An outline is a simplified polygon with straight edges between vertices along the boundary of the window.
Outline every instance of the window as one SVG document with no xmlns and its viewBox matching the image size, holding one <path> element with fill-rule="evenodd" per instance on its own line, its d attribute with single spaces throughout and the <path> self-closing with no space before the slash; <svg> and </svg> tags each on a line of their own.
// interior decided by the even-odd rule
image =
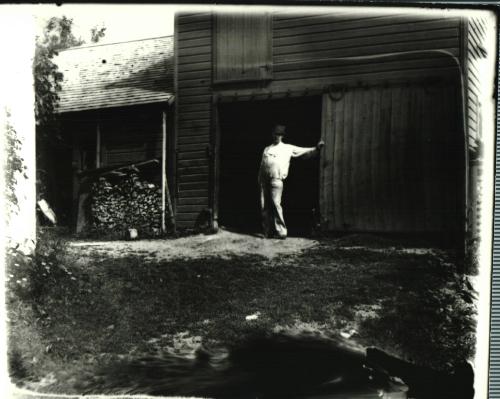
<svg viewBox="0 0 500 399">
<path fill-rule="evenodd" d="M 242 13 L 235 14 L 216 14 L 215 20 L 214 37 L 215 48 L 214 53 L 214 83 L 267 80 L 272 78 L 271 24 L 271 18 L 270 14 Z"/>
</svg>

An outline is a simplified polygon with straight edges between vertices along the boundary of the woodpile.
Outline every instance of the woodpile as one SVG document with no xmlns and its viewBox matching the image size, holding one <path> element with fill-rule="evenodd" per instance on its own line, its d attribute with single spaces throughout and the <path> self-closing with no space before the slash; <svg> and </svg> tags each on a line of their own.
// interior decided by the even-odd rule
<svg viewBox="0 0 500 399">
<path fill-rule="evenodd" d="M 139 238 L 159 236 L 161 232 L 161 223 L 162 201 L 161 188 L 157 185 L 146 181 L 142 181 L 137 173 L 133 172 L 124 173 L 118 180 L 100 176 L 91 186 L 90 211 L 92 232 L 99 236 L 116 237 L 125 238 L 129 229 L 136 229 Z"/>
</svg>

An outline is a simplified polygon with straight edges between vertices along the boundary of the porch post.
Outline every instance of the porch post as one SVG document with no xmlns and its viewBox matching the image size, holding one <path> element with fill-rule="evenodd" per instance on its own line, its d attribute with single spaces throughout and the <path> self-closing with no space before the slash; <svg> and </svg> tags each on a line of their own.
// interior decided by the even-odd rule
<svg viewBox="0 0 500 399">
<path fill-rule="evenodd" d="M 162 112 L 162 148 L 161 171 L 161 184 L 162 198 L 161 229 L 164 234 L 166 230 L 166 219 L 165 215 L 166 207 L 166 118 L 167 118 L 165 109 Z"/>
<path fill-rule="evenodd" d="M 219 190 L 220 168 L 219 162 L 220 144 L 220 129 L 219 125 L 218 102 L 217 96 L 213 96 L 211 103 L 212 110 L 211 111 L 212 116 L 211 125 L 211 144 L 209 152 L 211 159 L 211 167 L 209 183 L 210 186 L 209 191 L 211 193 L 210 200 L 212 214 L 211 227 L 213 233 L 218 232 L 219 226 L 218 220 L 219 206 Z"/>
</svg>

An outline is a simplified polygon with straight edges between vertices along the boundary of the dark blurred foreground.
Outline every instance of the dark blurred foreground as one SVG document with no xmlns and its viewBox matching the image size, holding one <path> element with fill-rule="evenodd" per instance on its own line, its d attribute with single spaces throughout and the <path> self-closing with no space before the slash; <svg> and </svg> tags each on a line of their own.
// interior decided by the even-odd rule
<svg viewBox="0 0 500 399">
<path fill-rule="evenodd" d="M 280 334 L 251 338 L 229 349 L 209 352 L 201 348 L 192 359 L 175 356 L 151 357 L 124 361 L 103 367 L 95 376 L 80 384 L 78 390 L 90 394 L 143 394 L 163 396 L 192 396 L 218 398 L 333 398 L 391 398 L 411 398 L 422 399 L 435 398 L 472 399 L 474 395 L 473 386 L 473 371 L 469 364 L 458 367 L 454 373 L 448 374 L 417 366 L 391 356 L 375 348 L 369 348 L 365 351 L 356 348 L 347 342 L 314 336 L 292 336 Z"/>
</svg>

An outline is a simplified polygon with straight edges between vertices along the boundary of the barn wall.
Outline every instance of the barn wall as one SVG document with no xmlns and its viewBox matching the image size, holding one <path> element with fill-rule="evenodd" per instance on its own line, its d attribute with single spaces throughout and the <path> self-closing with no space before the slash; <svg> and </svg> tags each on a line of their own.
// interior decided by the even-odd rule
<svg viewBox="0 0 500 399">
<path fill-rule="evenodd" d="M 326 16 L 322 14 L 298 17 L 285 14 L 276 14 L 273 23 L 274 78 L 276 82 L 285 81 L 290 85 L 301 80 L 303 84 L 314 83 L 318 78 L 352 76 L 359 79 L 368 74 L 372 75 L 381 72 L 390 72 L 396 75 L 406 75 L 408 71 L 415 72 L 432 68 L 445 68 L 453 65 L 448 58 L 438 53 L 424 55 L 420 53 L 406 56 L 405 60 L 378 57 L 374 58 L 368 57 L 384 54 L 438 49 L 447 51 L 457 57 L 459 52 L 459 22 L 458 18 L 424 17 L 420 16 L 354 15 L 345 13 L 333 16 Z M 353 59 L 335 63 L 336 58 L 368 56 L 364 59 Z"/>
<path fill-rule="evenodd" d="M 481 201 L 479 189 L 481 182 L 481 163 L 478 152 L 478 148 L 481 137 L 481 97 L 479 64 L 485 56 L 484 51 L 484 42 L 486 35 L 486 20 L 479 17 L 474 17 L 464 21 L 464 44 L 462 57 L 464 68 L 465 120 L 468 147 L 469 151 L 469 202 L 468 206 L 469 220 L 468 228 L 474 237 L 480 231 L 479 216 L 481 208 Z"/>
<path fill-rule="evenodd" d="M 484 58 L 486 54 L 482 54 L 482 49 L 484 49 L 484 44 L 486 29 L 485 24 L 485 20 L 480 18 L 471 18 L 464 24 L 464 43 L 465 47 L 463 52 L 463 56 L 465 79 L 465 86 L 467 103 L 466 112 L 466 124 L 470 148 L 475 148 L 477 144 L 475 140 L 479 138 L 480 92 L 480 79 L 478 67 L 480 60 Z"/>
<path fill-rule="evenodd" d="M 176 179 L 176 222 L 179 227 L 191 227 L 200 211 L 209 206 L 209 158 L 206 150 L 210 143 L 211 110 L 212 52 L 211 40 L 212 26 L 212 18 L 210 14 L 185 14 L 177 17 L 176 24 L 176 62 L 177 150 Z"/>
<path fill-rule="evenodd" d="M 316 90 L 322 91 L 331 84 L 345 84 L 351 82 L 418 77 L 456 72 L 456 62 L 450 55 L 460 57 L 460 19 L 452 18 L 393 15 L 355 15 L 347 13 L 298 15 L 280 11 L 273 14 L 272 29 L 273 77 L 268 84 L 224 84 L 212 85 L 212 71 L 213 65 L 212 30 L 213 22 L 211 13 L 183 14 L 176 16 L 176 22 L 177 126 L 177 219 L 180 227 L 191 227 L 199 212 L 210 205 L 210 155 L 212 117 L 211 108 L 212 94 L 224 97 L 251 95 L 274 96 L 284 93 L 305 95 Z M 419 50 L 445 50 L 446 54 L 439 52 L 402 54 Z M 389 57 L 374 57 L 390 53 Z M 364 57 L 355 59 L 348 59 L 344 57 Z"/>
</svg>

